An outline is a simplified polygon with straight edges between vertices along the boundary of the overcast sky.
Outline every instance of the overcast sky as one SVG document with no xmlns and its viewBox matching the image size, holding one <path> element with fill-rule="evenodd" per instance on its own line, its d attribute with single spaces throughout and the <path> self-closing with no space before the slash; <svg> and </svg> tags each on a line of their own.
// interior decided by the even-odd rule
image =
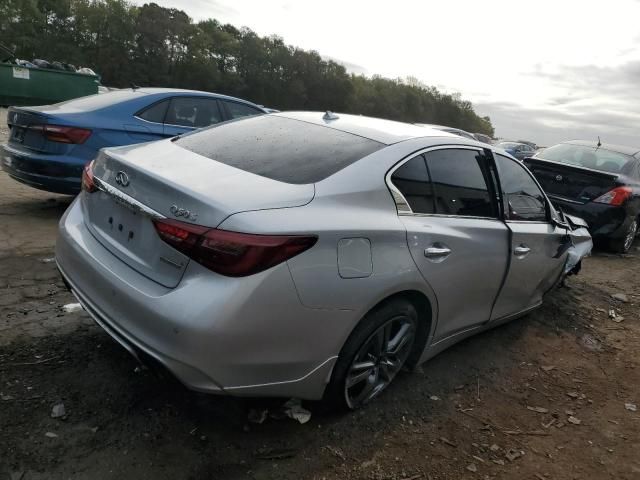
<svg viewBox="0 0 640 480">
<path fill-rule="evenodd" d="M 250 28 L 261 35 L 280 35 L 288 44 L 318 51 L 321 55 L 341 62 L 352 72 L 397 77 L 413 76 L 446 92 L 459 92 L 473 102 L 478 113 L 490 116 L 498 136 L 511 139 L 524 138 L 545 146 L 571 138 L 595 139 L 598 134 L 604 142 L 640 146 L 640 0 L 540 0 L 525 3 L 513 0 L 450 0 L 446 1 L 402 0 L 387 1 L 363 0 L 155 0 L 159 5 L 182 9 L 196 20 L 210 18 Z M 142 0 L 134 0 L 136 4 L 148 3 Z"/>
</svg>

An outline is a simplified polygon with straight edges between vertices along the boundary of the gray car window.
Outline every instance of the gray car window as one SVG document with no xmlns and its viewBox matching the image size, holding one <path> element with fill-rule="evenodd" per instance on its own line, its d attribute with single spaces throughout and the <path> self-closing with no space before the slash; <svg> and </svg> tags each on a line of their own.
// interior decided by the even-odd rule
<svg viewBox="0 0 640 480">
<path fill-rule="evenodd" d="M 196 128 L 200 128 L 221 122 L 222 118 L 216 99 L 201 97 L 174 97 L 171 101 L 166 117 L 165 123 L 169 125 L 175 125 Z"/>
<path fill-rule="evenodd" d="M 432 180 L 435 195 L 436 213 L 448 215 L 483 217 L 496 217 L 497 213 L 489 193 L 482 166 L 483 156 L 478 150 L 456 149 L 433 150 L 425 154 L 429 173 Z"/>
<path fill-rule="evenodd" d="M 547 222 L 545 203 L 546 204 L 545 198 L 541 190 L 531 176 L 520 163 L 502 155 L 498 154 L 494 157 L 496 162 L 500 178 L 500 182 L 506 203 L 506 214 L 508 219 L 515 220 L 540 221 Z"/>
<path fill-rule="evenodd" d="M 227 165 L 275 180 L 295 184 L 315 183 L 322 180 L 368 155 L 384 147 L 382 143 L 335 129 L 275 115 L 258 115 L 237 121 L 229 121 L 177 139 L 175 143 L 181 147 Z"/>
<path fill-rule="evenodd" d="M 414 213 L 431 214 L 435 213 L 434 204 L 433 188 L 428 173 L 424 157 L 420 155 L 408 161 L 396 170 L 391 177 L 392 183 L 402 194 Z"/>
</svg>

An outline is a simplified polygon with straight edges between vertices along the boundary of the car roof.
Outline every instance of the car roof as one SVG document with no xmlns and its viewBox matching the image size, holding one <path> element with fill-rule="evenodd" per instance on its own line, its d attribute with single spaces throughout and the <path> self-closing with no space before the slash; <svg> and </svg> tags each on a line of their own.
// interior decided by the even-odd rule
<svg viewBox="0 0 640 480">
<path fill-rule="evenodd" d="M 146 94 L 159 94 L 190 95 L 203 95 L 245 103 L 256 107 L 264 111 L 266 111 L 265 107 L 244 99 L 218 93 L 212 92 L 193 90 L 186 89 L 168 88 L 146 87 L 135 88 L 134 91 Z"/>
<path fill-rule="evenodd" d="M 271 114 L 327 127 L 366 138 L 388 145 L 413 138 L 424 137 L 456 137 L 455 135 L 439 130 L 407 123 L 358 115 L 342 114 L 335 114 L 328 112 L 314 112 L 292 111 Z"/>
<path fill-rule="evenodd" d="M 625 146 L 605 143 L 601 143 L 599 148 L 623 154 L 630 156 L 634 156 L 635 154 L 640 153 L 640 149 L 636 147 Z M 577 140 L 573 140 L 561 143 L 567 144 L 592 147 L 597 148 L 598 146 L 598 142 L 591 141 Z"/>
</svg>

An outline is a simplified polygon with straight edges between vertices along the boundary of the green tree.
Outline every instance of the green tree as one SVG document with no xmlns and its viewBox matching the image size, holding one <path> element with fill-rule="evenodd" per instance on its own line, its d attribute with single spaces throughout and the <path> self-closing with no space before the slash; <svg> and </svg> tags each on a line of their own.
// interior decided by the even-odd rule
<svg viewBox="0 0 640 480">
<path fill-rule="evenodd" d="M 176 87 L 213 91 L 241 97 L 278 109 L 332 110 L 410 122 L 437 123 L 492 135 L 493 129 L 490 119 L 476 114 L 471 103 L 462 99 L 459 94 L 445 94 L 413 77 L 402 79 L 391 79 L 375 76 L 349 75 L 344 66 L 334 61 L 323 59 L 318 52 L 302 50 L 286 44 L 282 38 L 276 36 L 262 37 L 249 29 L 221 23 L 214 19 L 194 23 L 186 13 L 176 8 L 164 8 L 152 2 L 136 7 L 125 0 L 0 0 L 0 42 L 14 50 L 19 58 L 56 60 L 92 68 L 102 76 L 103 84 L 125 88 L 133 83 L 143 86 Z"/>
</svg>

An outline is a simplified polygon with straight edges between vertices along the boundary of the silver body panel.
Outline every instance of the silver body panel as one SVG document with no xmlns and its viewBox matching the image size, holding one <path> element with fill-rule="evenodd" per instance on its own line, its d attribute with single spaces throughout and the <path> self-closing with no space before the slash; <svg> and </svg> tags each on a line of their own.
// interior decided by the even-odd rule
<svg viewBox="0 0 640 480">
<path fill-rule="evenodd" d="M 293 185 L 258 176 L 188 152 L 169 141 L 105 151 L 96 161 L 95 176 L 116 190 L 115 175 L 124 168 L 132 181 L 125 193 L 149 210 L 139 212 L 148 226 L 155 214 L 174 219 L 170 206 L 177 203 L 199 215 L 193 223 L 253 234 L 317 234 L 318 242 L 307 251 L 265 271 L 246 277 L 232 278 L 216 274 L 155 238 L 146 238 L 149 252 L 139 249 L 139 260 L 119 242 L 98 230 L 113 201 L 100 197 L 107 192 L 81 193 L 61 219 L 55 256 L 61 271 L 86 310 L 113 336 L 133 353 L 143 352 L 166 366 L 189 387 L 201 391 L 239 395 L 293 396 L 310 399 L 321 399 L 336 360 L 351 331 L 373 307 L 393 295 L 411 292 L 424 298 L 428 308 L 419 315 L 430 320 L 428 338 L 421 355 L 423 361 L 461 339 L 515 317 L 538 306 L 547 290 L 559 280 L 570 254 L 552 258 L 558 244 L 558 228 L 549 223 L 519 225 L 495 219 L 453 217 L 402 212 L 387 182 L 387 175 L 396 165 L 426 149 L 445 146 L 465 146 L 481 150 L 486 145 L 421 127 L 341 115 L 327 126 L 384 141 L 385 147 L 314 184 Z M 582 227 L 573 241 L 582 248 L 571 257 L 576 262 L 590 251 L 591 239 Z M 320 114 L 289 114 L 301 121 L 323 124 Z M 523 242 L 529 246 L 530 253 L 520 260 L 512 251 Z M 163 267 L 157 258 L 166 256 L 180 266 Z"/>
</svg>

